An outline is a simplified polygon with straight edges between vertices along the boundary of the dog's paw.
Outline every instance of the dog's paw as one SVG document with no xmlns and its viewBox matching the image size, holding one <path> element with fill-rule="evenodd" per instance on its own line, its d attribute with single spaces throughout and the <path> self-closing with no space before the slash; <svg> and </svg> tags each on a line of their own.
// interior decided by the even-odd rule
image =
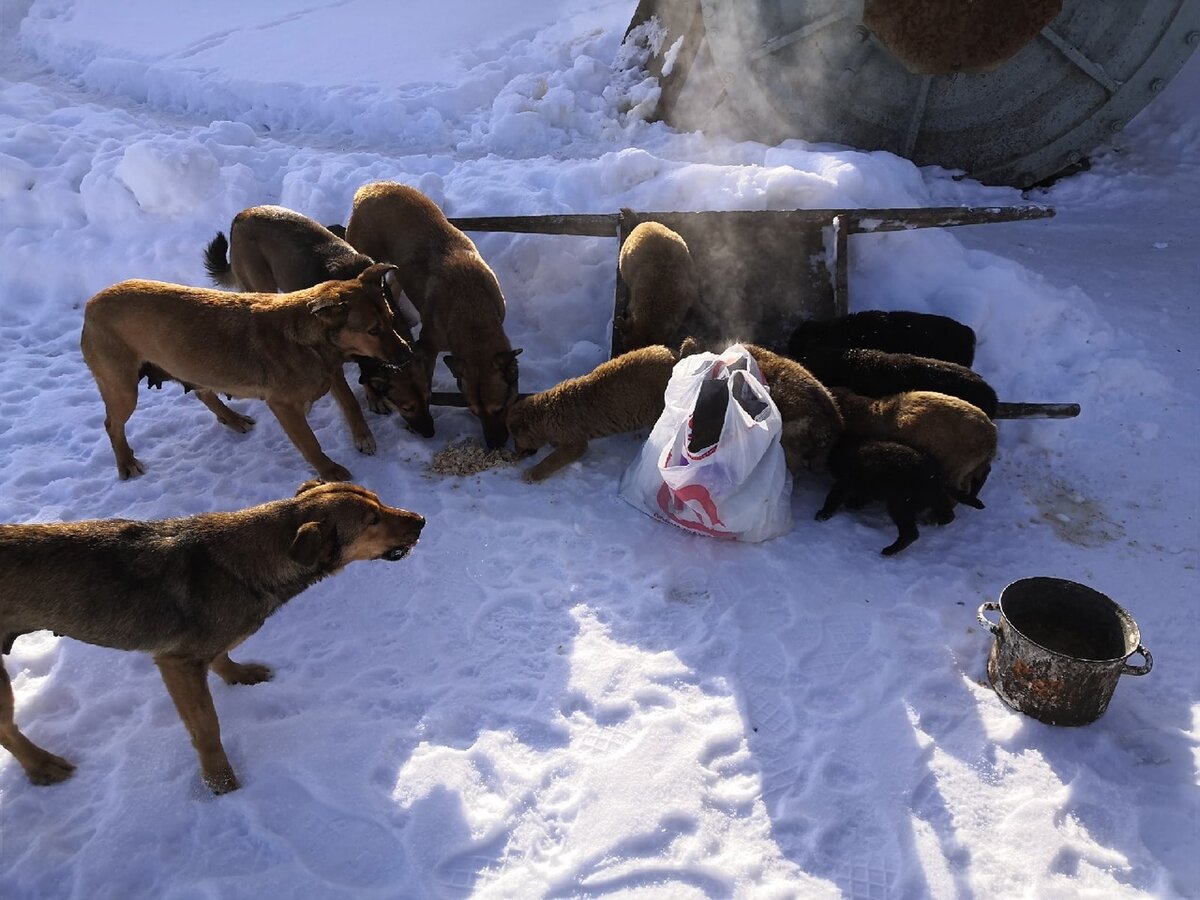
<svg viewBox="0 0 1200 900">
<path fill-rule="evenodd" d="M 350 481 L 352 476 L 349 470 L 339 464 L 330 462 L 330 465 L 318 471 L 321 480 L 328 482 L 341 482 Z"/>
<path fill-rule="evenodd" d="M 369 431 L 366 435 L 355 438 L 355 446 L 358 451 L 365 455 L 375 455 L 377 448 L 376 441 L 373 435 Z"/>
<path fill-rule="evenodd" d="M 231 409 L 228 414 L 219 416 L 219 421 L 224 425 L 239 433 L 246 433 L 250 431 L 256 422 L 253 418 L 234 412 Z"/>
<path fill-rule="evenodd" d="M 533 466 L 523 472 L 522 479 L 525 483 L 532 484 L 541 482 L 546 476 L 546 474 L 539 472 L 537 466 Z"/>
<path fill-rule="evenodd" d="M 368 395 L 367 400 L 368 407 L 371 412 L 381 415 L 389 415 L 392 411 L 391 407 L 382 399 Z"/>
<path fill-rule="evenodd" d="M 265 665 L 256 663 L 234 663 L 229 660 L 229 664 L 222 667 L 218 670 L 214 668 L 225 683 L 229 684 L 252 685 L 270 681 L 274 675 L 271 668 Z"/>
<path fill-rule="evenodd" d="M 143 475 L 145 471 L 143 464 L 135 458 L 131 457 L 129 463 L 118 464 L 118 472 L 120 480 L 128 480 Z"/>
<path fill-rule="evenodd" d="M 75 770 L 75 766 L 66 760 L 54 754 L 42 750 L 42 755 L 31 765 L 26 768 L 28 778 L 35 785 L 44 786 L 62 782 L 69 778 Z"/>
<path fill-rule="evenodd" d="M 214 794 L 220 795 L 239 789 L 240 784 L 231 766 L 225 766 L 203 773 L 203 779 L 205 783 Z"/>
</svg>

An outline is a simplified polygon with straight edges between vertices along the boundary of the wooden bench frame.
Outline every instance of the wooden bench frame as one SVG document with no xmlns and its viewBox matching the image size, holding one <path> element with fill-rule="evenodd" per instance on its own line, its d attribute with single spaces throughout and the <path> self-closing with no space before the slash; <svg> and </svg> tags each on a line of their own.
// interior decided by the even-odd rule
<svg viewBox="0 0 1200 900">
<path fill-rule="evenodd" d="M 1024 221 L 1053 217 L 1053 207 L 1003 207 L 862 208 L 678 212 L 640 212 L 626 209 L 616 213 L 473 217 L 450 217 L 450 222 L 463 231 L 601 237 L 618 239 L 618 248 L 639 221 L 656 221 L 683 233 L 717 226 L 732 229 L 770 227 L 775 233 L 794 234 L 798 244 L 805 239 L 825 248 L 810 273 L 805 295 L 815 308 L 809 311 L 815 316 L 844 315 L 850 311 L 849 282 L 850 236 L 933 228 Z M 1078 403 L 1000 403 L 996 418 L 1067 418 L 1079 415 Z M 629 293 L 618 273 L 614 303 L 614 318 L 624 313 Z M 465 406 L 460 393 L 435 392 L 430 400 L 436 405 Z M 621 352 L 620 333 L 613 328 L 609 353 L 614 357 Z"/>
</svg>

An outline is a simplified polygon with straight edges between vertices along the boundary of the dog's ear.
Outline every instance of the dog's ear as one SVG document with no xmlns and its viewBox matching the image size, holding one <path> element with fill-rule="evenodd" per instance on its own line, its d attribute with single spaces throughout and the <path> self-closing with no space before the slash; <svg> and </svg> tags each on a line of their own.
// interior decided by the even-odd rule
<svg viewBox="0 0 1200 900">
<path fill-rule="evenodd" d="M 494 368 L 501 372 L 506 382 L 511 385 L 516 384 L 519 379 L 519 368 L 515 358 L 522 352 L 523 347 L 510 350 L 497 352 L 493 361 Z"/>
<path fill-rule="evenodd" d="M 349 304 L 337 294 L 325 297 L 320 297 L 310 302 L 308 306 L 309 311 L 328 325 L 343 325 L 348 318 Z"/>
<path fill-rule="evenodd" d="M 300 526 L 288 551 L 288 556 L 294 561 L 307 568 L 315 567 L 332 549 L 333 528 L 319 522 L 309 521 Z"/>
<path fill-rule="evenodd" d="M 358 279 L 364 287 L 376 287 L 380 285 L 384 276 L 387 271 L 396 269 L 396 266 L 388 263 L 382 263 L 376 262 L 366 268 L 358 275 Z"/>
<path fill-rule="evenodd" d="M 456 379 L 461 379 L 463 374 L 463 370 L 458 360 L 453 356 L 448 354 L 443 358 L 448 368 Z"/>
</svg>

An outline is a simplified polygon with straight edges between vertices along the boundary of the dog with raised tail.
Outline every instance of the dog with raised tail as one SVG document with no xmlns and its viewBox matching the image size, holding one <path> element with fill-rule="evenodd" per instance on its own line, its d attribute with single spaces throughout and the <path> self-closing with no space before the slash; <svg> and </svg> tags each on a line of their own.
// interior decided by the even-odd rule
<svg viewBox="0 0 1200 900">
<path fill-rule="evenodd" d="M 360 253 L 344 240 L 346 230 L 339 225 L 324 226 L 300 213 L 280 206 L 266 205 L 247 208 L 233 217 L 228 239 L 219 231 L 204 251 L 204 267 L 214 284 L 235 291 L 269 293 L 302 290 L 328 280 L 341 280 L 355 277 L 375 263 L 372 258 Z M 364 384 L 368 408 L 383 416 L 397 409 L 410 430 L 428 438 L 435 433 L 429 406 L 430 390 L 424 383 L 422 359 L 399 369 L 379 364 L 367 358 L 358 358 L 360 383 Z M 409 344 L 421 316 L 403 291 L 395 268 L 384 273 L 385 296 L 394 312 L 394 328 Z M 336 373 L 331 391 L 353 422 L 357 443 L 374 446 L 369 427 L 361 415 L 352 412 L 359 407 L 343 374 Z"/>
</svg>

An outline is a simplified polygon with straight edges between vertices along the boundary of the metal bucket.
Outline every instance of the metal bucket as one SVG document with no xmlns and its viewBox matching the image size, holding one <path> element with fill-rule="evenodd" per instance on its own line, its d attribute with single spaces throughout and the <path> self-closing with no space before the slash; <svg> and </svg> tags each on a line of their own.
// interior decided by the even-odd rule
<svg viewBox="0 0 1200 900">
<path fill-rule="evenodd" d="M 1139 628 L 1131 616 L 1110 598 L 1082 584 L 1058 578 L 1036 577 L 1017 580 L 1005 588 L 998 603 L 990 601 L 980 605 L 977 619 L 995 635 L 987 663 L 988 676 L 995 691 L 1006 704 L 1047 724 L 1075 726 L 1091 723 L 1104 713 L 1121 675 L 1144 675 L 1152 669 L 1152 655 L 1141 645 Z M 1135 652 L 1146 660 L 1143 666 L 1131 666 L 1126 659 Z M 1000 610 L 999 624 L 994 624 L 984 614 L 991 610 Z"/>
</svg>

